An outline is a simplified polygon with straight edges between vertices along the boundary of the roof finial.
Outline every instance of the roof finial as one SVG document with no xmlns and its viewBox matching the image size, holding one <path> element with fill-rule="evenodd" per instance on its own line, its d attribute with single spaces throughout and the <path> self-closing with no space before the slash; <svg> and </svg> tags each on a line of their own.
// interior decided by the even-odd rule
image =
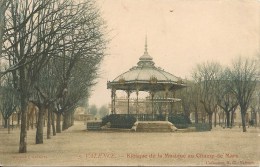
<svg viewBox="0 0 260 167">
<path fill-rule="evenodd" d="M 145 53 L 148 53 L 147 48 L 147 35 L 146 33 L 145 40 Z"/>
<path fill-rule="evenodd" d="M 148 51 L 147 47 L 148 49 L 147 42 L 147 34 L 145 37 L 145 49 L 144 54 L 138 59 L 141 61 L 152 61 L 152 57 L 149 55 Z"/>
</svg>

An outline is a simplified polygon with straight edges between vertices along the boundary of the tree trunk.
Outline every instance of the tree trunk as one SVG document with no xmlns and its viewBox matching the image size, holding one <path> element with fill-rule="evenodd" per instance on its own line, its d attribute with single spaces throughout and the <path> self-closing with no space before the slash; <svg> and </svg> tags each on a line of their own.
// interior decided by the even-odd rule
<svg viewBox="0 0 260 167">
<path fill-rule="evenodd" d="M 13 115 L 12 113 L 12 131 L 14 127 Z"/>
<path fill-rule="evenodd" d="M 32 114 L 31 112 L 31 116 L 30 120 L 31 122 L 30 121 L 31 129 L 33 129 L 34 123 L 34 116 L 35 112 L 34 110 Z M 35 109 L 35 108 L 34 107 L 34 109 Z"/>
<path fill-rule="evenodd" d="M 29 124 L 30 120 L 30 116 L 28 112 L 28 109 L 27 112 L 27 124 L 26 128 L 27 126 L 27 131 L 29 131 L 29 130 L 30 122 Z"/>
<path fill-rule="evenodd" d="M 221 125 L 221 120 L 220 122 L 221 118 L 220 120 L 221 114 L 219 112 L 218 117 L 218 122 L 220 127 Z"/>
<path fill-rule="evenodd" d="M 35 115 L 36 127 L 38 123 L 38 116 L 39 112 L 36 112 Z"/>
<path fill-rule="evenodd" d="M 71 115 L 71 126 L 75 125 L 74 124 L 74 112 L 72 112 Z"/>
<path fill-rule="evenodd" d="M 68 117 L 66 113 L 63 115 L 62 129 L 63 132 L 67 127 L 68 121 L 67 122 L 67 117 Z"/>
<path fill-rule="evenodd" d="M 27 143 L 26 139 L 27 137 L 26 122 L 27 122 L 26 119 L 27 121 L 26 106 L 26 100 L 22 98 L 21 99 L 21 124 L 20 137 L 19 152 L 20 153 L 26 153 L 27 151 Z"/>
<path fill-rule="evenodd" d="M 18 115 L 17 118 L 17 124 L 20 125 L 21 113 L 20 111 L 17 115 Z"/>
<path fill-rule="evenodd" d="M 10 116 L 8 119 L 8 134 L 10 134 Z"/>
<path fill-rule="evenodd" d="M 259 121 L 260 122 L 260 111 L 258 111 L 258 119 Z M 260 125 L 260 123 L 259 122 L 259 125 Z"/>
<path fill-rule="evenodd" d="M 226 124 L 225 116 L 225 112 L 223 110 L 223 112 L 222 125 L 225 126 Z"/>
<path fill-rule="evenodd" d="M 6 120 L 4 117 L 4 128 L 8 128 L 8 117 Z"/>
<path fill-rule="evenodd" d="M 228 129 L 230 126 L 230 113 L 229 112 L 225 112 L 226 114 L 226 125 Z"/>
<path fill-rule="evenodd" d="M 234 111 L 231 111 L 231 127 L 235 126 L 234 125 Z"/>
<path fill-rule="evenodd" d="M 68 119 L 67 130 L 70 126 L 71 128 L 71 113 L 69 111 L 68 115 Z"/>
<path fill-rule="evenodd" d="M 50 109 L 47 108 L 46 110 L 47 112 L 47 139 L 50 139 L 51 137 L 51 113 Z"/>
<path fill-rule="evenodd" d="M 43 124 L 45 117 L 44 119 L 45 106 L 39 106 L 38 119 L 36 134 L 36 144 L 42 144 L 43 142 L 43 126 L 44 122 Z"/>
<path fill-rule="evenodd" d="M 52 119 L 52 124 L 53 136 L 56 136 L 55 121 L 53 120 L 55 120 L 55 116 L 53 110 L 52 112 L 52 116 L 51 114 L 52 117 L 51 121 Z"/>
<path fill-rule="evenodd" d="M 241 114 L 242 122 L 243 132 L 244 132 L 248 131 L 246 129 L 246 121 L 245 117 L 246 113 L 242 111 L 244 110 L 241 109 Z"/>
<path fill-rule="evenodd" d="M 210 131 L 212 128 L 212 121 L 213 113 L 209 113 L 208 116 L 209 121 Z"/>
<path fill-rule="evenodd" d="M 256 110 L 255 115 L 255 126 L 256 128 L 258 124 L 257 120 L 258 121 L 257 117 L 257 113 L 258 113 Z"/>
<path fill-rule="evenodd" d="M 44 112 L 43 118 L 44 116 L 43 121 L 43 125 L 45 128 L 46 124 L 46 117 Z"/>
<path fill-rule="evenodd" d="M 19 153 L 26 153 L 27 151 L 27 140 L 26 142 L 27 136 L 26 124 L 27 120 L 27 112 L 26 114 L 27 108 L 27 96 L 26 91 L 27 93 L 26 87 L 27 89 L 27 84 L 25 78 L 25 71 L 23 66 L 19 69 L 20 79 L 20 93 L 21 111 L 21 123 L 20 138 L 19 149 Z"/>
<path fill-rule="evenodd" d="M 214 127 L 216 127 L 217 123 L 217 116 L 216 118 L 217 113 L 215 111 L 214 113 Z"/>
<path fill-rule="evenodd" d="M 61 133 L 61 113 L 57 112 L 56 115 L 57 115 L 56 122 L 56 131 L 57 133 Z"/>
<path fill-rule="evenodd" d="M 198 111 L 196 109 L 195 114 L 195 124 L 198 124 Z"/>
<path fill-rule="evenodd" d="M 63 118 L 62 131 L 63 131 L 69 128 L 69 114 L 68 113 L 64 113 Z"/>
</svg>

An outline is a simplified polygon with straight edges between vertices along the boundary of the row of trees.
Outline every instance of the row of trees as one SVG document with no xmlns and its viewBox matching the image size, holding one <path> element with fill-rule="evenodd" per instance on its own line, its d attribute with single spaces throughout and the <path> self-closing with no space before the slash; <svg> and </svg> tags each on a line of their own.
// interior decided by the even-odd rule
<svg viewBox="0 0 260 167">
<path fill-rule="evenodd" d="M 27 152 L 26 138 L 27 106 L 29 102 L 37 106 L 39 110 L 37 118 L 36 144 L 43 143 L 43 130 L 44 114 L 48 114 L 47 138 L 50 138 L 50 126 L 52 123 L 54 129 L 54 115 L 56 115 L 56 127 L 57 132 L 61 132 L 61 124 L 60 126 L 61 114 L 63 117 L 63 130 L 71 126 L 71 121 L 74 109 L 89 97 L 92 85 L 94 85 L 97 76 L 100 63 L 103 59 L 107 41 L 104 36 L 105 32 L 105 25 L 94 2 L 90 0 L 86 0 L 82 2 L 74 0 L 13 0 L 9 1 L 2 1 L 5 11 L 1 10 L 3 27 L 0 28 L 3 36 L 1 44 L 1 85 L 0 89 L 1 93 L 1 111 L 6 120 L 14 112 L 19 110 L 21 117 L 21 126 L 19 152 L 22 153 Z"/>
<path fill-rule="evenodd" d="M 179 91 L 176 96 L 180 97 L 182 99 L 181 103 L 184 113 L 188 115 L 192 112 L 194 112 L 195 118 L 195 122 L 198 123 L 198 114 L 199 112 L 208 116 L 208 120 L 212 129 L 212 124 L 213 114 L 215 114 L 215 119 L 219 108 L 225 112 L 226 116 L 226 123 L 228 127 L 231 125 L 232 118 L 235 111 L 238 107 L 240 108 L 242 121 L 243 132 L 246 132 L 246 122 L 245 118 L 248 111 L 250 109 L 256 114 L 257 111 L 260 115 L 260 95 L 259 88 L 255 87 L 259 84 L 260 56 L 258 61 L 239 57 L 241 58 L 235 59 L 232 65 L 228 67 L 225 67 L 218 63 L 214 62 L 208 62 L 197 65 L 192 74 L 193 80 L 188 83 L 188 87 Z"/>
</svg>

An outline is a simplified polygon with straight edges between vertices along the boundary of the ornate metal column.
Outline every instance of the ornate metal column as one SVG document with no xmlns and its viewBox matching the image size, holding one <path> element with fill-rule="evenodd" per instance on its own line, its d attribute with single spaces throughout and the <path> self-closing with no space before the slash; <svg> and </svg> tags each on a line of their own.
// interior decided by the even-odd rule
<svg viewBox="0 0 260 167">
<path fill-rule="evenodd" d="M 167 84 L 165 87 L 165 92 L 166 106 L 165 117 L 165 121 L 168 121 L 168 98 L 169 88 Z"/>
<path fill-rule="evenodd" d="M 127 112 L 128 110 L 128 116 L 130 113 L 129 103 L 131 91 L 129 90 L 126 91 L 127 95 L 128 105 Z"/>
<path fill-rule="evenodd" d="M 116 113 L 116 89 L 114 92 L 114 106 L 113 104 L 114 109 L 113 110 L 115 115 Z"/>
<path fill-rule="evenodd" d="M 173 114 L 173 108 L 175 95 L 175 91 L 172 91 L 172 96 L 173 100 L 171 102 L 171 114 Z"/>
<path fill-rule="evenodd" d="M 151 102 L 152 114 L 153 120 L 154 118 L 154 106 L 153 108 L 154 104 L 154 100 L 155 92 L 153 91 L 150 92 L 151 98 Z"/>
<path fill-rule="evenodd" d="M 136 93 L 136 97 L 137 95 L 136 100 L 136 108 L 137 120 L 138 120 L 139 115 L 138 117 L 139 112 L 139 108 L 138 101 L 139 90 L 137 88 Z"/>
<path fill-rule="evenodd" d="M 111 113 L 114 114 L 115 114 L 115 101 L 116 93 L 116 89 L 112 88 L 111 91 Z"/>
<path fill-rule="evenodd" d="M 111 89 L 111 114 L 113 114 L 113 97 L 114 97 L 113 93 L 113 89 Z"/>
</svg>

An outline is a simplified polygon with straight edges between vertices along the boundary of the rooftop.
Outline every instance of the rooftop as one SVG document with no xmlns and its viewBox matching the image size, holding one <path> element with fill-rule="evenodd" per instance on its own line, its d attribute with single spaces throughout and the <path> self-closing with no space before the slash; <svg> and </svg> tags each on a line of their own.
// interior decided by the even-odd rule
<svg viewBox="0 0 260 167">
<path fill-rule="evenodd" d="M 173 85 L 175 88 L 179 87 L 183 87 L 184 83 L 180 77 L 176 77 L 176 76 L 170 73 L 165 71 L 161 68 L 160 67 L 156 67 L 152 57 L 149 55 L 147 47 L 147 40 L 146 38 L 145 45 L 145 49 L 144 53 L 139 59 L 137 66 L 134 66 L 124 73 L 115 78 L 112 82 L 108 82 L 108 88 L 111 88 L 112 85 L 117 88 L 121 90 L 133 90 L 135 86 L 134 83 L 138 83 L 143 85 L 138 89 L 141 90 L 148 90 L 151 88 L 151 84 L 157 84 L 157 86 L 152 88 L 159 90 L 164 90 L 164 85 L 169 85 L 170 89 L 173 89 Z"/>
</svg>

